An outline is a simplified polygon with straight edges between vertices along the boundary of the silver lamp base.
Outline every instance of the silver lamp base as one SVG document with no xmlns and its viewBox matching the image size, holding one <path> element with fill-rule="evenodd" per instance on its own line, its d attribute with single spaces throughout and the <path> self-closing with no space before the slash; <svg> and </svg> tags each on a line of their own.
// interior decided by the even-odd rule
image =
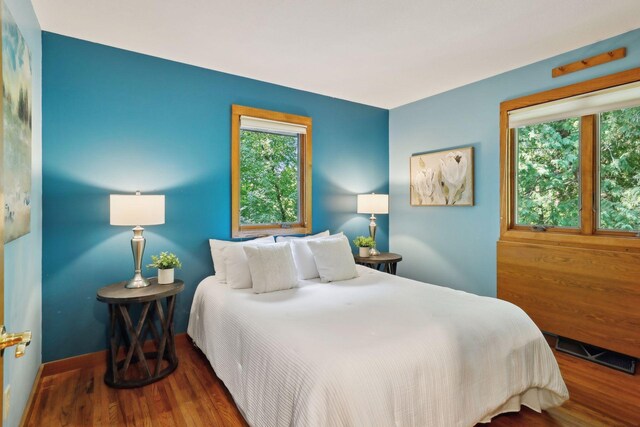
<svg viewBox="0 0 640 427">
<path fill-rule="evenodd" d="M 135 271 L 134 276 L 125 286 L 125 288 L 133 289 L 138 288 L 142 288 L 150 285 L 149 281 L 144 278 L 141 273 L 142 261 L 146 241 L 143 235 L 144 228 L 140 226 L 133 227 L 133 230 L 134 235 L 131 240 L 131 246 L 134 259 L 134 263 Z"/>
<path fill-rule="evenodd" d="M 137 273 L 131 280 L 129 280 L 125 286 L 125 288 L 133 289 L 138 288 L 142 288 L 150 285 L 149 281 Z"/>
<path fill-rule="evenodd" d="M 377 226 L 376 221 L 376 217 L 372 214 L 370 218 L 370 222 L 369 226 L 370 236 L 373 240 L 375 243 L 375 238 Z M 380 254 L 380 252 L 374 247 L 372 247 L 369 251 L 370 256 L 375 256 Z"/>
</svg>

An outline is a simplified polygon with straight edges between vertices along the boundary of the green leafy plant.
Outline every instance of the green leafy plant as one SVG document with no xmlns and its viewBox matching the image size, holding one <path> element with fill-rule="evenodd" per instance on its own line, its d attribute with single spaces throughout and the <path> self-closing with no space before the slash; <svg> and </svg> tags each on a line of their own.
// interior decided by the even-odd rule
<svg viewBox="0 0 640 427">
<path fill-rule="evenodd" d="M 147 268 L 155 268 L 165 270 L 163 269 L 181 268 L 182 266 L 181 262 L 175 254 L 167 252 L 161 252 L 159 256 L 151 255 L 152 263 L 147 265 Z"/>
<path fill-rule="evenodd" d="M 362 236 L 357 236 L 353 241 L 354 245 L 358 247 L 363 247 L 374 248 L 376 245 L 376 243 L 372 237 L 366 236 L 368 237 Z"/>
</svg>

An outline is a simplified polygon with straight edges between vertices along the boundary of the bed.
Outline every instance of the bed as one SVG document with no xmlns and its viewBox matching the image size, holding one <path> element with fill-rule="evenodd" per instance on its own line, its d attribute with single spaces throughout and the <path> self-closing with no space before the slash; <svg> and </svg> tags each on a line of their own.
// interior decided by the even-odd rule
<svg viewBox="0 0 640 427">
<path fill-rule="evenodd" d="M 333 283 L 320 283 L 319 279 L 301 280 L 298 288 L 255 295 L 251 289 L 231 289 L 211 276 L 202 281 L 195 292 L 187 333 L 207 357 L 218 377 L 224 382 L 246 420 L 253 426 L 471 426 L 479 422 L 487 422 L 497 414 L 519 410 L 522 404 L 536 411 L 560 405 L 568 398 L 568 393 L 553 355 L 541 332 L 521 309 L 510 303 L 399 277 L 358 266 L 359 278 Z"/>
</svg>

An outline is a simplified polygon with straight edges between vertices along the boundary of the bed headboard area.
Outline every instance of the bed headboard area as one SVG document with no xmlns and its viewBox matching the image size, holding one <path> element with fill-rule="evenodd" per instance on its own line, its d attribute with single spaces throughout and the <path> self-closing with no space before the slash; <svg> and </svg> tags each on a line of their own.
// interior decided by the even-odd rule
<svg viewBox="0 0 640 427">
<path fill-rule="evenodd" d="M 632 356 L 640 358 L 640 252 L 627 249 L 613 250 L 500 240 L 497 244 L 497 294 L 499 298 L 516 304 L 529 315 L 541 330 Z"/>
</svg>

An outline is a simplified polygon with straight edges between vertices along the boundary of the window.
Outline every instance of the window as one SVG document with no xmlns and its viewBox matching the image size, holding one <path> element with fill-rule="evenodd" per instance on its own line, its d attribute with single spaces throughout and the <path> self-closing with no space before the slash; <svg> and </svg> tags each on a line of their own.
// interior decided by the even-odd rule
<svg viewBox="0 0 640 427">
<path fill-rule="evenodd" d="M 580 191 L 579 168 L 580 118 L 569 118 L 561 120 L 519 127 L 515 130 L 516 136 L 516 224 L 579 228 Z"/>
<path fill-rule="evenodd" d="M 640 68 L 613 75 L 501 103 L 501 169 L 501 235 L 527 239 L 566 240 L 594 237 L 612 238 L 640 236 Z"/>
<path fill-rule="evenodd" d="M 620 230 L 633 231 L 640 230 L 640 107 L 613 110 L 599 115 L 599 141 L 598 154 L 599 158 L 598 197 L 598 229 L 605 230 Z"/>
<path fill-rule="evenodd" d="M 294 234 L 311 232 L 311 118 L 235 105 L 232 108 L 232 237 L 241 237 L 270 234 Z"/>
</svg>

